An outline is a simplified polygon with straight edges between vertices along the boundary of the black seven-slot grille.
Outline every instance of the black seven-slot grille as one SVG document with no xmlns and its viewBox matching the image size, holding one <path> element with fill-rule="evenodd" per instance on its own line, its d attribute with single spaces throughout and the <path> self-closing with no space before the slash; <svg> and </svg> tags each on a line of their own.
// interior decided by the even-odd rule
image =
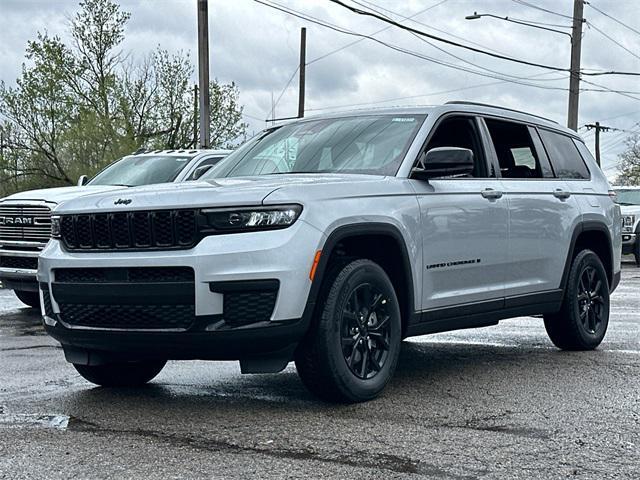
<svg viewBox="0 0 640 480">
<path fill-rule="evenodd" d="M 117 268 L 53 269 L 54 279 L 52 285 L 52 293 L 60 309 L 60 320 L 73 327 L 134 330 L 187 330 L 196 322 L 194 274 L 193 269 L 186 267 L 121 267 Z"/>
<path fill-rule="evenodd" d="M 71 250 L 100 250 L 104 251 L 117 250 L 174 249 L 187 249 L 193 247 L 198 241 L 197 221 L 198 211 L 194 209 L 182 209 L 178 210 L 166 210 L 100 213 L 65 215 L 61 216 L 61 238 L 66 249 Z"/>
</svg>

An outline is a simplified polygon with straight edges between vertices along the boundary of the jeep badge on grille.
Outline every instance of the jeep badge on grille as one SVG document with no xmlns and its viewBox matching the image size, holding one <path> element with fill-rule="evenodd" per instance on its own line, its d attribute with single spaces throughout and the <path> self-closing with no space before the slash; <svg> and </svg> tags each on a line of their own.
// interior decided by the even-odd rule
<svg viewBox="0 0 640 480">
<path fill-rule="evenodd" d="M 128 205 L 133 202 L 132 201 L 131 199 L 126 199 L 118 198 L 114 203 L 114 205 Z"/>
</svg>

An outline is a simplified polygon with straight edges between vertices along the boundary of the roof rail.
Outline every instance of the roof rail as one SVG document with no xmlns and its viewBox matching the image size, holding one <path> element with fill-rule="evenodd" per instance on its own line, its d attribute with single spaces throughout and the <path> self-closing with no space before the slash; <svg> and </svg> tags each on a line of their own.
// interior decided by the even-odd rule
<svg viewBox="0 0 640 480">
<path fill-rule="evenodd" d="M 538 115 L 533 114 L 519 110 L 501 106 L 495 105 L 476 102 L 464 101 L 450 101 L 445 103 L 448 105 L 453 105 L 457 104 L 462 105 L 478 106 L 485 107 L 500 109 L 522 114 L 545 120 L 556 124 L 560 124 L 557 121 Z"/>
</svg>

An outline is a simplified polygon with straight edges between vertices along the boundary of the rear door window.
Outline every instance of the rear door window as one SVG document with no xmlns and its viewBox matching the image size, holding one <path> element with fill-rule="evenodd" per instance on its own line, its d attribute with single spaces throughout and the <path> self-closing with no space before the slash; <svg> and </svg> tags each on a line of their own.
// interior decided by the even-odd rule
<svg viewBox="0 0 640 480">
<path fill-rule="evenodd" d="M 489 131 L 498 160 L 502 177 L 514 179 L 529 179 L 553 177 L 553 173 L 546 163 L 540 159 L 528 126 L 520 123 L 500 120 L 485 117 L 485 122 Z"/>
<path fill-rule="evenodd" d="M 566 135 L 540 128 L 539 132 L 552 165 L 557 176 L 564 179 L 589 179 L 590 175 L 589 171 L 580 154 L 572 138 Z"/>
</svg>

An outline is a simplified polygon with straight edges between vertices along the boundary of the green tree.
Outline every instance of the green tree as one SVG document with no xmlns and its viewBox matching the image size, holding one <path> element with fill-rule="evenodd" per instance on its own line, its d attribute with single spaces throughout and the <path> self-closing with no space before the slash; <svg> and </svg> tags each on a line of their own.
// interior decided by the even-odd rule
<svg viewBox="0 0 640 480">
<path fill-rule="evenodd" d="M 78 11 L 70 20 L 68 45 L 61 38 L 39 33 L 36 39 L 28 43 L 21 74 L 12 87 L 0 81 L 0 131 L 2 135 L 2 148 L 0 154 L 0 196 L 22 189 L 70 184 L 81 174 L 92 174 L 112 161 L 141 147 L 158 148 L 195 148 L 194 123 L 197 113 L 194 106 L 192 81 L 194 66 L 189 56 L 181 52 L 172 54 L 160 47 L 154 52 L 138 61 L 132 61 L 133 55 L 123 53 L 121 49 L 130 15 L 112 0 L 82 0 Z M 211 126 L 214 147 L 228 146 L 244 137 L 246 126 L 242 121 L 242 107 L 238 102 L 238 89 L 234 84 L 224 85 L 211 82 L 212 109 Z"/>
<path fill-rule="evenodd" d="M 616 182 L 617 184 L 627 186 L 635 186 L 640 185 L 640 134 L 634 134 L 625 141 L 627 149 L 619 155 L 620 163 L 618 168 L 619 172 Z"/>
</svg>

